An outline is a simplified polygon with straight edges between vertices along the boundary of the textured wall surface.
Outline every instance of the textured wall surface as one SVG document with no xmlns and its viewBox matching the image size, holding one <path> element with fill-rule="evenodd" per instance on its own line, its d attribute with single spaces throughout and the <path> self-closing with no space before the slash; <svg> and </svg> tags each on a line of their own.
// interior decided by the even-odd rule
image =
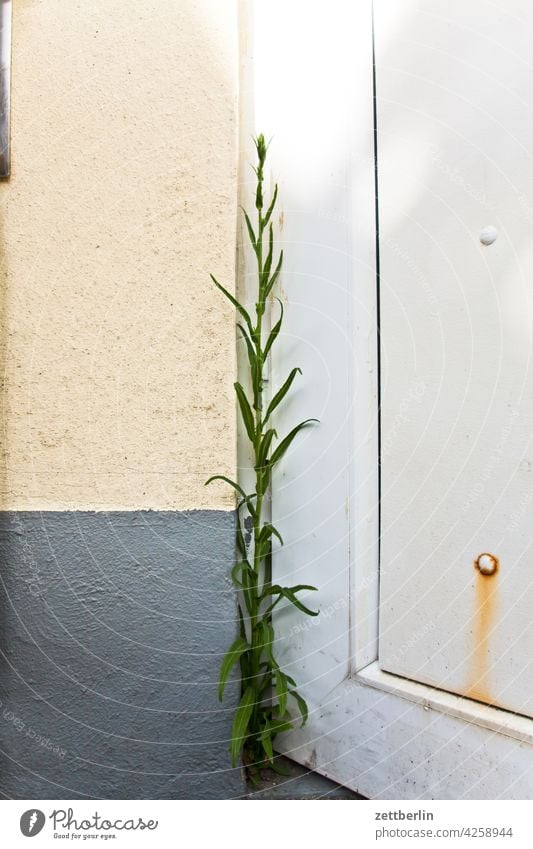
<svg viewBox="0 0 533 849">
<path fill-rule="evenodd" d="M 221 653 L 234 638 L 236 629 L 228 565 L 233 559 L 233 515 L 225 511 L 193 511 L 186 513 L 123 512 L 119 513 L 20 512 L 0 515 L 0 556 L 3 565 L 0 591 L 0 667 L 0 795 L 17 798 L 233 798 L 243 792 L 240 770 L 230 768 L 228 750 L 232 695 L 220 706 L 215 692 Z"/>
<path fill-rule="evenodd" d="M 203 486 L 212 473 L 236 474 L 234 314 L 208 278 L 211 270 L 231 289 L 234 281 L 237 171 L 238 30 L 236 0 L 107 0 L 16 0 L 13 19 L 12 178 L 0 186 L 0 356 L 3 375 L 0 486 L 0 794 L 17 798 L 233 798 L 243 791 L 240 770 L 230 770 L 228 744 L 236 693 L 230 690 L 222 707 L 215 698 L 220 658 L 236 634 L 236 605 L 227 577 L 234 559 L 234 499 L 226 485 Z"/>
<path fill-rule="evenodd" d="M 231 0 L 115 0 L 106 3 L 22 0 L 14 4 L 13 41 L 12 179 L 0 187 L 2 371 L 5 377 L 1 506 L 7 509 L 108 509 L 230 507 L 233 501 L 227 488 L 217 484 L 206 490 L 202 483 L 211 473 L 234 471 L 233 314 L 208 278 L 210 270 L 231 288 L 234 280 L 236 201 L 238 57 L 236 4 Z"/>
</svg>

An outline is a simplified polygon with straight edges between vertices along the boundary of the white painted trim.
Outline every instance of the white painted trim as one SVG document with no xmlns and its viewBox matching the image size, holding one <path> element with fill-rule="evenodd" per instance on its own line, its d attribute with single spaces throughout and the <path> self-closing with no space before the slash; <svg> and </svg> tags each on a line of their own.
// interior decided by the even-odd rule
<svg viewBox="0 0 533 849">
<path fill-rule="evenodd" d="M 513 738 L 533 745 L 533 720 L 527 717 L 509 712 L 502 709 L 463 697 L 385 672 L 379 666 L 379 662 L 374 662 L 364 669 L 360 670 L 356 677 L 357 683 L 390 693 L 420 705 L 427 710 L 435 710 Z"/>
<path fill-rule="evenodd" d="M 331 618 L 337 623 L 338 661 L 336 670 L 321 681 L 326 690 L 377 657 L 378 617 L 378 471 L 377 356 L 372 48 L 372 3 L 368 0 L 356 4 L 343 0 L 327 5 L 322 2 L 286 2 L 254 3 L 253 71 L 255 130 L 273 136 L 269 159 L 274 178 L 280 181 L 280 203 L 284 211 L 285 260 L 282 287 L 286 307 L 284 339 L 274 354 L 271 381 L 276 387 L 288 366 L 301 365 L 304 373 L 297 385 L 299 400 L 276 420 L 280 432 L 289 429 L 299 419 L 317 414 L 323 420 L 318 428 L 305 432 L 274 478 L 273 516 L 275 525 L 285 529 L 288 545 L 275 556 L 279 579 L 287 581 L 294 567 L 293 557 L 306 566 L 306 581 L 321 587 L 319 603 L 327 613 L 342 599 L 347 609 Z M 281 634 L 302 624 L 284 613 Z M 308 503 L 301 510 L 297 487 L 303 486 Z M 308 530 L 312 527 L 323 548 L 320 552 Z M 293 582 L 301 582 L 303 569 Z"/>
<path fill-rule="evenodd" d="M 494 730 L 463 715 L 455 715 L 438 705 L 428 687 L 416 685 L 430 697 L 413 701 L 402 694 L 381 690 L 360 675 L 344 680 L 322 703 L 319 710 L 313 711 L 308 725 L 287 735 L 279 748 L 296 761 L 347 786 L 371 799 L 531 799 L 533 794 L 533 750 L 523 734 L 523 723 L 532 723 L 519 716 L 521 730 L 500 727 Z"/>
<path fill-rule="evenodd" d="M 354 345 L 351 373 L 353 400 L 349 410 L 353 435 L 354 454 L 349 456 L 349 485 L 350 591 L 350 609 L 353 615 L 350 655 L 352 674 L 378 658 L 379 562 L 379 460 L 378 321 L 375 197 L 375 169 L 373 96 L 372 1 L 358 3 L 357 37 L 354 33 L 354 49 L 359 55 L 351 116 L 350 137 L 360 152 L 351 184 L 352 267 L 353 295 L 349 300 L 350 310 L 348 321 Z"/>
</svg>

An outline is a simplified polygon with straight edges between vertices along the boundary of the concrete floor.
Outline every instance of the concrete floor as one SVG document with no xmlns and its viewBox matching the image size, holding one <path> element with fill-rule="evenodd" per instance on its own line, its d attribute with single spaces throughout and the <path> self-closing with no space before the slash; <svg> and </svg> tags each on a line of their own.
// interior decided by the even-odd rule
<svg viewBox="0 0 533 849">
<path fill-rule="evenodd" d="M 290 773 L 287 777 L 271 773 L 271 777 L 265 779 L 259 787 L 250 786 L 248 799 L 263 800 L 301 800 L 310 799 L 363 800 L 363 797 L 340 785 L 282 756 L 279 760 L 279 764 Z"/>
</svg>

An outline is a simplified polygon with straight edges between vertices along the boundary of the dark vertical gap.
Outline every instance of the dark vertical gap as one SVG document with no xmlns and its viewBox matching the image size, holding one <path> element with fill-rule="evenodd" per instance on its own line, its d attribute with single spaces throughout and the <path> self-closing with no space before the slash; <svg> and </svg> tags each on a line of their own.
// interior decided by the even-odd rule
<svg viewBox="0 0 533 849">
<path fill-rule="evenodd" d="M 374 203 L 375 225 L 376 283 L 376 311 L 377 333 L 376 341 L 377 347 L 377 380 L 378 408 L 377 412 L 378 422 L 378 629 L 379 627 L 379 615 L 381 551 L 381 460 L 382 456 L 381 433 L 381 304 L 380 277 L 379 204 L 378 157 L 377 93 L 376 74 L 375 28 L 374 12 L 372 8 L 372 52 L 373 108 L 374 158 Z"/>
</svg>

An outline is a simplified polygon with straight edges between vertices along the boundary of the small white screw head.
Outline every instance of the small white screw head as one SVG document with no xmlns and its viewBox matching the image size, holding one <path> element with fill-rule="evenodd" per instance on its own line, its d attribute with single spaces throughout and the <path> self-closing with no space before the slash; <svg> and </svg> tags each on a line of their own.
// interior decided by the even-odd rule
<svg viewBox="0 0 533 849">
<path fill-rule="evenodd" d="M 498 559 L 490 553 L 484 553 L 480 554 L 476 561 L 476 565 L 480 572 L 484 575 L 492 575 L 497 571 L 498 567 Z"/>
<path fill-rule="evenodd" d="M 496 227 L 492 225 L 488 225 L 481 230 L 480 237 L 480 241 L 483 245 L 488 246 L 494 243 L 498 236 L 498 231 Z"/>
</svg>

